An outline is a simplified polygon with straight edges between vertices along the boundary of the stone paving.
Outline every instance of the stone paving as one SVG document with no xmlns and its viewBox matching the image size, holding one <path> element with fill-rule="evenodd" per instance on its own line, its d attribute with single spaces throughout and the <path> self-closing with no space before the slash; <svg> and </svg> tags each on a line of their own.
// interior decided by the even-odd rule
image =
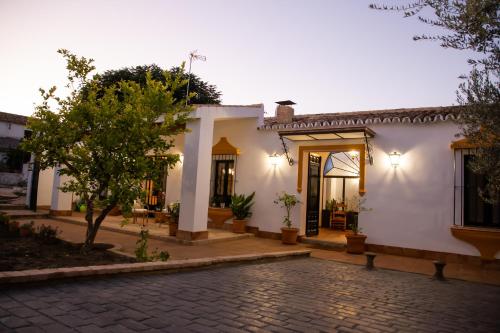
<svg viewBox="0 0 500 333">
<path fill-rule="evenodd" d="M 367 271 L 359 266 L 318 259 L 298 259 L 271 263 L 227 267 L 165 275 L 134 275 L 54 283 L 37 286 L 25 286 L 0 290 L 0 331 L 35 332 L 130 332 L 135 331 L 156 332 L 394 332 L 500 332 L 499 304 L 500 300 L 500 287 L 454 280 L 439 282 L 422 275 L 385 270 Z"/>
</svg>

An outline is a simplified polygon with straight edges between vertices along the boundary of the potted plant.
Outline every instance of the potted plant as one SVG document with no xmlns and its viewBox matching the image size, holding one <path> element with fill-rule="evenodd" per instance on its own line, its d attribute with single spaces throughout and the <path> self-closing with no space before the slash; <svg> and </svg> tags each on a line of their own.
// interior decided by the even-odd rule
<svg viewBox="0 0 500 333">
<path fill-rule="evenodd" d="M 28 237 L 34 234 L 34 223 L 32 220 L 30 223 L 26 223 L 22 224 L 19 228 L 19 233 L 21 237 Z"/>
<path fill-rule="evenodd" d="M 169 215 L 169 236 L 176 236 L 176 235 L 178 228 L 178 224 L 180 212 L 180 203 L 178 202 L 173 202 L 167 206 L 167 211 Z"/>
<path fill-rule="evenodd" d="M 9 221 L 9 225 L 8 226 L 9 232 L 13 235 L 18 236 L 19 234 L 19 222 L 17 221 Z"/>
<path fill-rule="evenodd" d="M 278 195 L 278 198 L 273 202 L 276 204 L 280 204 L 282 208 L 285 208 L 286 214 L 284 217 L 283 223 L 286 227 L 281 228 L 282 234 L 282 244 L 290 244 L 292 245 L 297 243 L 297 238 L 299 230 L 298 228 L 292 228 L 292 222 L 290 218 L 290 214 L 291 210 L 296 204 L 301 203 L 295 195 L 284 192 L 283 191 L 282 195 Z"/>
<path fill-rule="evenodd" d="M 212 207 L 220 207 L 221 197 L 218 195 L 214 195 L 214 197 L 212 199 Z"/>
<path fill-rule="evenodd" d="M 80 198 L 76 203 L 76 211 L 84 213 L 86 212 L 87 208 L 85 200 L 82 198 Z"/>
<path fill-rule="evenodd" d="M 325 204 L 325 209 L 322 210 L 322 227 L 325 228 L 330 228 L 330 224 L 331 214 L 335 211 L 336 203 L 335 199 L 332 198 L 331 200 L 327 200 Z"/>
<path fill-rule="evenodd" d="M 363 206 L 365 199 L 360 199 L 359 197 L 355 197 L 352 202 L 356 202 L 358 212 L 351 210 L 350 218 L 351 220 L 351 232 L 346 232 L 345 236 L 347 241 L 347 252 L 353 254 L 363 254 L 365 250 L 365 243 L 367 236 L 361 233 L 362 229 L 359 227 L 358 222 L 359 213 L 363 211 L 367 211 L 372 210 Z"/>
<path fill-rule="evenodd" d="M 233 223 L 232 225 L 234 233 L 246 233 L 246 219 L 252 216 L 251 209 L 254 203 L 253 201 L 252 201 L 256 193 L 254 192 L 246 197 L 244 194 L 238 195 L 236 194 L 232 196 L 231 201 L 230 207 L 232 211 L 233 215 Z"/>
</svg>

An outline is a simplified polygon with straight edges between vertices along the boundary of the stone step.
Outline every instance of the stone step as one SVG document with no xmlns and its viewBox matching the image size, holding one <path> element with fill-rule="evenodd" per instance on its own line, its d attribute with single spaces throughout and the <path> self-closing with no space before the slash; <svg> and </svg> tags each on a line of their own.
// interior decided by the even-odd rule
<svg viewBox="0 0 500 333">
<path fill-rule="evenodd" d="M 309 244 L 317 246 L 323 249 L 335 249 L 333 250 L 344 249 L 347 245 L 344 243 L 332 241 L 322 240 L 318 239 L 314 239 L 306 237 L 301 237 L 300 240 L 301 243 Z"/>
<path fill-rule="evenodd" d="M 27 209 L 26 205 L 20 204 L 9 204 L 3 203 L 5 204 L 0 204 L 0 210 L 25 210 Z"/>
<path fill-rule="evenodd" d="M 49 212 L 40 210 L 41 211 L 34 212 L 30 210 L 0 210 L 0 213 L 4 214 L 15 220 L 20 219 L 35 219 L 48 218 L 49 216 Z"/>
</svg>

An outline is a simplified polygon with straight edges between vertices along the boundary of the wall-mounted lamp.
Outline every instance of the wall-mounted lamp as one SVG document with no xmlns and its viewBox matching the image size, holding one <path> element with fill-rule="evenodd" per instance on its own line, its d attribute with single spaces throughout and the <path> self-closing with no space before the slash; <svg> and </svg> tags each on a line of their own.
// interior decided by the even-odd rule
<svg viewBox="0 0 500 333">
<path fill-rule="evenodd" d="M 184 156 L 181 152 L 179 155 L 179 157 L 180 163 L 183 164 L 184 160 Z"/>
<path fill-rule="evenodd" d="M 269 160 L 271 164 L 271 165 L 275 166 L 279 165 L 281 156 L 276 153 L 275 153 L 269 156 Z"/>
<path fill-rule="evenodd" d="M 395 151 L 389 154 L 389 156 L 390 162 L 393 167 L 396 168 L 399 166 L 400 162 L 400 160 L 401 154 Z"/>
</svg>

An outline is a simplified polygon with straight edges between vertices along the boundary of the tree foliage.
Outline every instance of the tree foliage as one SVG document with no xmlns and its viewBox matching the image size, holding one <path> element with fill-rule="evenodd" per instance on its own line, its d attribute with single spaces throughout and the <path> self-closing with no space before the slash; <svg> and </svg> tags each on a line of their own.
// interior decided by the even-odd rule
<svg viewBox="0 0 500 333">
<path fill-rule="evenodd" d="M 397 6 L 371 4 L 369 8 L 403 12 L 404 17 L 416 17 L 423 23 L 444 29 L 447 33 L 432 35 L 425 35 L 415 36 L 413 40 L 430 40 L 439 41 L 442 47 L 476 52 L 477 57 L 468 61 L 472 67 L 470 73 L 461 77 L 464 81 L 460 84 L 457 94 L 457 101 L 463 106 L 459 121 L 461 128 L 461 134 L 468 139 L 470 143 L 478 147 L 475 158 L 470 165 L 473 171 L 486 177 L 486 186 L 480 192 L 483 199 L 491 203 L 498 202 L 500 197 L 500 55 L 500 2 L 496 0 L 417 0 Z M 425 10 L 430 10 L 432 17 L 425 16 Z"/>
<path fill-rule="evenodd" d="M 118 204 L 126 211 L 130 210 L 134 200 L 143 195 L 142 182 L 146 179 L 159 179 L 164 172 L 179 160 L 179 156 L 168 152 L 173 145 L 173 136 L 184 131 L 186 122 L 191 108 L 185 105 L 185 100 L 176 98 L 174 94 L 185 86 L 186 82 L 183 78 L 182 66 L 175 75 L 168 71 L 162 72 L 163 80 L 155 80 L 151 72 L 144 72 L 144 82 L 140 84 L 134 81 L 124 79 L 105 86 L 101 84 L 102 76 L 96 75 L 90 80 L 89 75 L 94 69 L 93 60 L 75 56 L 65 49 L 57 51 L 66 59 L 70 94 L 65 98 L 56 97 L 56 86 L 47 91 L 40 89 L 43 100 L 27 123 L 32 132 L 31 137 L 23 143 L 25 149 L 34 153 L 42 169 L 58 166 L 60 174 L 69 176 L 70 180 L 61 185 L 61 191 L 74 192 L 86 202 L 87 210 L 85 218 L 87 222 L 87 232 L 84 247 L 85 251 L 91 248 L 98 230 L 106 215 Z M 97 215 L 96 208 L 102 209 Z"/>
<path fill-rule="evenodd" d="M 152 65 L 146 65 L 133 67 L 129 67 L 116 70 L 109 70 L 105 72 L 97 78 L 98 85 L 100 85 L 102 90 L 124 80 L 136 82 L 141 86 L 145 86 L 148 72 L 152 79 L 166 84 L 165 71 L 153 63 Z M 200 79 L 197 75 L 186 73 L 182 67 L 173 67 L 168 71 L 171 76 L 179 76 L 183 80 L 190 79 L 189 87 L 190 95 L 189 104 L 221 104 L 221 94 L 214 85 L 211 85 Z M 186 89 L 177 89 L 174 93 L 174 98 L 178 100 L 186 99 Z"/>
</svg>

